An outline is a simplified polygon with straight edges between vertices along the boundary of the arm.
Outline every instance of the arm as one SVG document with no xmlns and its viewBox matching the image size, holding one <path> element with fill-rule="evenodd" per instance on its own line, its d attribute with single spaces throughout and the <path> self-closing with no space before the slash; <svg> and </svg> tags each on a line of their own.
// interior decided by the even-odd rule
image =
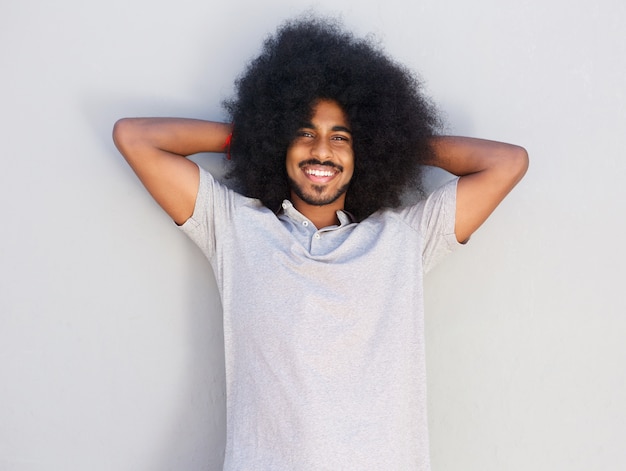
<svg viewBox="0 0 626 471">
<path fill-rule="evenodd" d="M 199 171 L 197 165 L 184 157 L 201 152 L 223 152 L 227 137 L 231 131 L 231 125 L 222 123 L 188 119 L 162 118 L 127 118 L 118 121 L 114 126 L 113 137 L 115 144 L 152 196 L 177 224 L 182 224 L 192 215 L 199 183 Z"/>
<path fill-rule="evenodd" d="M 458 241 L 463 242 L 482 224 L 524 175 L 528 167 L 528 156 L 525 149 L 514 145 L 478 139 L 458 137 L 437 137 L 432 142 L 436 156 L 430 164 L 441 168 L 460 177 L 457 188 L 455 234 Z"/>
</svg>

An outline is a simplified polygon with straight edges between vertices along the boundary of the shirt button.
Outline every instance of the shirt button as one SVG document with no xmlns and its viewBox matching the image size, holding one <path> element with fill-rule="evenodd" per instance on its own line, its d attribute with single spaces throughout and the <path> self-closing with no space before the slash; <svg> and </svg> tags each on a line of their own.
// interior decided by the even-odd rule
<svg viewBox="0 0 626 471">
<path fill-rule="evenodd" d="M 282 204 L 282 208 L 285 209 L 287 209 L 288 206 L 287 203 L 283 202 Z"/>
<path fill-rule="evenodd" d="M 308 220 L 307 222 L 306 220 L 302 222 L 303 226 L 307 227 L 309 223 L 308 224 Z"/>
<path fill-rule="evenodd" d="M 320 239 L 321 237 L 322 236 L 318 233 L 315 233 L 314 238 L 316 239 Z"/>
</svg>

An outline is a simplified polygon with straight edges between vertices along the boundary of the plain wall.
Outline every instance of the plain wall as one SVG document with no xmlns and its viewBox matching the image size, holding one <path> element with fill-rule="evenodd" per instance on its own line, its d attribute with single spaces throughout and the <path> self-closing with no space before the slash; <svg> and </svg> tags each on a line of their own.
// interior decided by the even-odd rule
<svg viewBox="0 0 626 471">
<path fill-rule="evenodd" d="M 527 176 L 463 250 L 446 259 L 427 279 L 427 360 L 433 470 L 455 471 L 621 470 L 626 464 L 625 279 L 626 254 L 621 240 L 625 230 L 626 68 L 626 4 L 620 0 L 573 2 L 565 0 L 494 1 L 402 0 L 299 3 L 289 0 L 212 2 L 195 0 L 113 0 L 89 2 L 77 0 L 19 0 L 0 5 L 0 133 L 3 164 L 0 173 L 0 465 L 1 471 L 60 470 L 218 470 L 222 462 L 225 430 L 223 348 L 220 304 L 209 264 L 148 195 L 112 145 L 110 134 L 114 120 L 124 116 L 154 115 L 225 119 L 219 103 L 231 94 L 233 80 L 259 48 L 260 41 L 282 21 L 313 6 L 318 12 L 342 14 L 346 25 L 359 34 L 375 33 L 390 54 L 420 73 L 447 118 L 449 132 L 522 144 L 530 151 L 531 167 Z M 200 156 L 195 160 L 219 174 L 223 156 Z"/>
</svg>

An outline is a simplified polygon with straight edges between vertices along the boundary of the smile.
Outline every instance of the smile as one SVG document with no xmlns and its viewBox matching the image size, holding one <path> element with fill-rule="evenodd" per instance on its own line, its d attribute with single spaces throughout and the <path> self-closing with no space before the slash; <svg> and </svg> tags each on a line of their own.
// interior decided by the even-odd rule
<svg viewBox="0 0 626 471">
<path fill-rule="evenodd" d="M 335 175 L 337 171 L 331 170 L 321 170 L 309 168 L 308 168 L 303 171 L 308 175 L 310 175 L 318 177 L 330 177 Z"/>
<path fill-rule="evenodd" d="M 318 183 L 328 182 L 343 171 L 343 167 L 339 165 L 329 161 L 322 162 L 314 159 L 301 162 L 299 165 L 304 174 L 310 179 L 311 179 Z"/>
<path fill-rule="evenodd" d="M 336 165 L 329 162 L 327 163 L 308 162 L 301 164 L 301 169 L 308 180 L 317 185 L 323 185 L 333 180 L 341 173 L 343 169 Z"/>
</svg>

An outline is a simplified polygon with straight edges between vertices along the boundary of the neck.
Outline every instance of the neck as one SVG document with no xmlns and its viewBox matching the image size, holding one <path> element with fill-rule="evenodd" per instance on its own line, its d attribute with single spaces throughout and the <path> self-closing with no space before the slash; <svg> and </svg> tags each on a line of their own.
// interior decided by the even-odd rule
<svg viewBox="0 0 626 471">
<path fill-rule="evenodd" d="M 316 228 L 320 229 L 326 227 L 340 224 L 337 214 L 337 211 L 344 209 L 344 198 L 340 198 L 336 201 L 330 204 L 319 206 L 309 204 L 303 201 L 292 193 L 292 201 L 296 209 L 314 224 Z"/>
</svg>

